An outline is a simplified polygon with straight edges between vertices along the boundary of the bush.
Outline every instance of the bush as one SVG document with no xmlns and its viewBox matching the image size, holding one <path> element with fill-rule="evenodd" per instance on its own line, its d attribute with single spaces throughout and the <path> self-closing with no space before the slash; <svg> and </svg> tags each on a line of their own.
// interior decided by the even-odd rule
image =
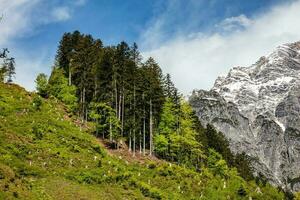
<svg viewBox="0 0 300 200">
<path fill-rule="evenodd" d="M 148 165 L 149 170 L 150 169 L 152 169 L 156 168 L 156 166 L 155 162 L 150 162 Z"/>
<path fill-rule="evenodd" d="M 98 145 L 94 145 L 93 148 L 94 151 L 102 155 L 103 153 L 101 147 Z"/>
<path fill-rule="evenodd" d="M 71 151 L 77 153 L 78 153 L 82 150 L 81 149 L 78 145 L 74 145 L 71 147 Z"/>
<path fill-rule="evenodd" d="M 239 196 L 241 196 L 245 197 L 247 194 L 247 193 L 243 186 L 241 186 L 238 190 L 237 192 Z"/>
<path fill-rule="evenodd" d="M 131 179 L 132 174 L 131 174 L 127 172 L 124 172 L 126 173 L 122 173 L 121 175 L 117 175 L 115 178 L 117 183 L 118 182 L 121 181 L 125 181 L 129 179 L 130 177 Z"/>
<path fill-rule="evenodd" d="M 32 128 L 32 133 L 34 134 L 35 138 L 36 139 L 41 140 L 42 139 L 44 134 L 44 130 L 41 126 L 37 125 L 34 125 Z"/>
<path fill-rule="evenodd" d="M 154 188 L 147 184 L 143 182 L 138 182 L 138 184 L 137 184 L 140 190 L 144 196 L 160 200 L 163 196 L 158 189 Z"/>
<path fill-rule="evenodd" d="M 0 164 L 0 179 L 11 179 L 15 177 L 15 173 L 14 172 L 9 166 L 2 164 Z"/>
<path fill-rule="evenodd" d="M 34 96 L 33 101 L 33 106 L 35 110 L 39 110 L 40 112 L 42 104 L 42 100 L 40 96 Z"/>
<path fill-rule="evenodd" d="M 172 169 L 173 168 L 171 168 L 166 165 L 162 165 L 162 166 L 158 168 L 158 174 L 162 176 L 163 176 L 167 177 L 165 176 L 170 176 L 175 175 L 175 174 Z"/>
</svg>

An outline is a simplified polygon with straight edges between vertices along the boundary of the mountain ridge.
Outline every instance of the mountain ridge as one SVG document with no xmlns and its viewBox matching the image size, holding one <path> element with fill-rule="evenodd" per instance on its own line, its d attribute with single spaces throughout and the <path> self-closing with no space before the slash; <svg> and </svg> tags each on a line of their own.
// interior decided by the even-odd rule
<svg viewBox="0 0 300 200">
<path fill-rule="evenodd" d="M 270 55 L 261 57 L 256 63 L 248 67 L 235 67 L 230 70 L 227 76 L 217 78 L 214 85 L 210 91 L 194 91 L 189 100 L 200 120 L 204 124 L 210 123 L 215 126 L 218 130 L 224 133 L 231 143 L 231 149 L 235 152 L 245 152 L 257 161 L 252 162 L 257 175 L 260 173 L 267 177 L 271 183 L 285 188 L 288 190 L 296 191 L 300 189 L 300 183 L 297 181 L 300 176 L 299 172 L 299 163 L 296 159 L 300 157 L 300 152 L 298 149 L 300 146 L 299 138 L 294 135 L 299 133 L 300 121 L 299 112 L 300 84 L 300 41 L 295 43 L 285 44 L 278 47 Z"/>
</svg>

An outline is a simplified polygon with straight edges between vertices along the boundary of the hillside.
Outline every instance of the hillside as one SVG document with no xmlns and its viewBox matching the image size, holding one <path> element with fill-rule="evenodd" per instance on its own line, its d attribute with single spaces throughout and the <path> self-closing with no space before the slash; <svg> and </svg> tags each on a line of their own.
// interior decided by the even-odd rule
<svg viewBox="0 0 300 200">
<path fill-rule="evenodd" d="M 133 159 L 128 161 L 119 156 L 115 156 L 100 146 L 98 140 L 90 134 L 88 129 L 77 127 L 76 117 L 67 113 L 63 105 L 53 98 L 44 99 L 33 93 L 29 93 L 19 86 L 12 84 L 0 84 L 0 189 L 0 199 L 137 199 L 250 199 L 283 199 L 283 194 L 270 186 L 257 186 L 253 181 L 245 182 L 234 169 L 227 169 L 225 178 L 218 174 L 213 175 L 212 170 L 204 167 L 200 173 L 162 161 L 149 161 L 146 158 L 144 164 L 139 164 Z"/>
</svg>

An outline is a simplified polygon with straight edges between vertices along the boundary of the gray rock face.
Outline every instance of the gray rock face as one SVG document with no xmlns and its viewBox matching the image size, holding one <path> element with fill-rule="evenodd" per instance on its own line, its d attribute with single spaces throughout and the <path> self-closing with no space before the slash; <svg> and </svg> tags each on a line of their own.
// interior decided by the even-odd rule
<svg viewBox="0 0 300 200">
<path fill-rule="evenodd" d="M 272 184 L 280 186 L 291 191 L 300 191 L 300 42 L 280 46 L 269 56 L 260 58 L 255 64 L 249 67 L 236 67 L 230 70 L 226 77 L 219 77 L 210 91 L 199 90 L 193 92 L 189 99 L 190 103 L 197 114 L 201 122 L 205 125 L 209 123 L 213 125 L 227 137 L 233 152 L 244 152 L 254 158 L 253 165 L 256 174 L 260 173 L 267 177 Z"/>
</svg>

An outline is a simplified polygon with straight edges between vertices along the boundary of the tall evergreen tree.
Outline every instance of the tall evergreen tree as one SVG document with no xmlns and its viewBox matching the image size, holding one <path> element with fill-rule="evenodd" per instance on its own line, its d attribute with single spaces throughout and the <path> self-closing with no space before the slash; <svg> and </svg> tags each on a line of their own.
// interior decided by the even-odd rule
<svg viewBox="0 0 300 200">
<path fill-rule="evenodd" d="M 146 100 L 148 101 L 149 109 L 149 145 L 150 155 L 152 155 L 154 149 L 153 142 L 153 137 L 155 126 L 158 126 L 159 122 L 160 114 L 164 100 L 163 81 L 162 71 L 161 70 L 159 66 L 155 61 L 154 59 L 150 57 L 145 63 L 144 65 L 145 81 L 146 84 L 145 91 Z"/>
<path fill-rule="evenodd" d="M 15 58 L 9 58 L 5 59 L 5 64 L 7 68 L 7 82 L 9 83 L 13 82 L 12 80 L 15 74 Z"/>
<path fill-rule="evenodd" d="M 47 97 L 48 95 L 48 79 L 46 74 L 42 73 L 38 75 L 35 81 L 36 85 L 36 89 L 39 95 L 41 95 L 43 97 Z"/>
</svg>

